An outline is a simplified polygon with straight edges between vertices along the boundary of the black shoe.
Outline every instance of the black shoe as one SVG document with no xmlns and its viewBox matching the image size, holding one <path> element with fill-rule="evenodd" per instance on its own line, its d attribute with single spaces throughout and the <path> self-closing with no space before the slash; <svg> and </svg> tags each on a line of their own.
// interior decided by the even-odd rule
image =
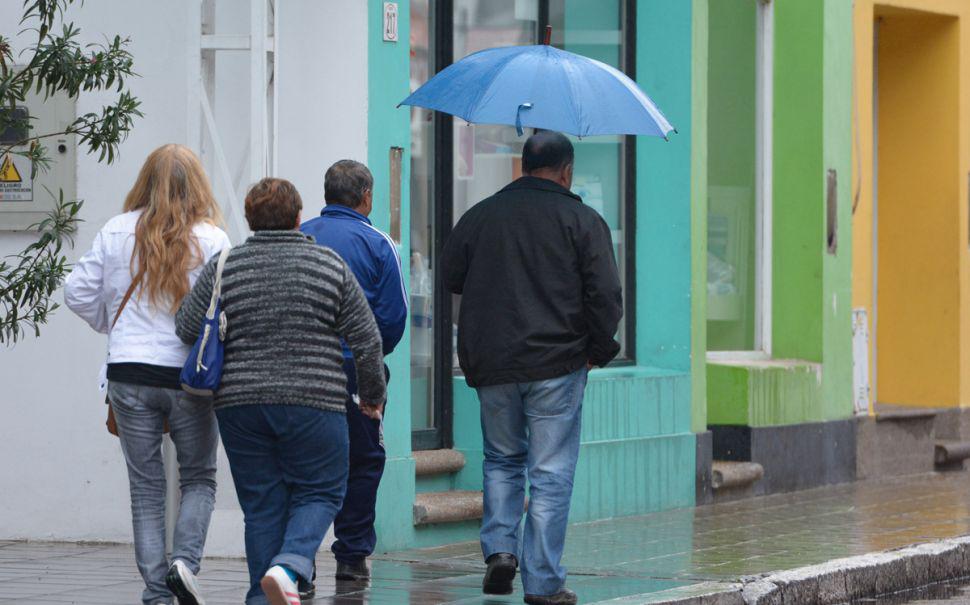
<svg viewBox="0 0 970 605">
<path fill-rule="evenodd" d="M 315 595 L 315 586 L 313 582 L 306 580 L 299 576 L 297 584 L 299 597 L 301 601 L 306 600 L 312 600 Z"/>
<path fill-rule="evenodd" d="M 484 576 L 483 585 L 483 592 L 486 594 L 503 595 L 511 594 L 513 591 L 512 583 L 515 577 L 517 565 L 517 559 L 514 555 L 507 553 L 495 553 L 486 559 L 487 569 Z"/>
<path fill-rule="evenodd" d="M 359 581 L 369 579 L 370 573 L 366 563 L 366 559 L 363 559 L 356 563 L 347 563 L 338 561 L 335 576 L 336 580 L 349 581 Z"/>
<path fill-rule="evenodd" d="M 563 587 L 560 591 L 552 595 L 534 595 L 526 594 L 524 598 L 524 602 L 530 605 L 576 605 L 578 601 L 576 593 Z"/>
</svg>

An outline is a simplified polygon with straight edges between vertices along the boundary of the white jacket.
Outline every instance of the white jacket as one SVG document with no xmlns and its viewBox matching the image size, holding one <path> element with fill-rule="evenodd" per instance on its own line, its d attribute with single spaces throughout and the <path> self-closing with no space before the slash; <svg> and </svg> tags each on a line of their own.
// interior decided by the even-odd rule
<svg viewBox="0 0 970 605">
<path fill-rule="evenodd" d="M 108 334 L 113 319 L 131 282 L 131 261 L 134 248 L 136 223 L 142 211 L 134 211 L 111 218 L 96 236 L 91 249 L 75 265 L 65 284 L 65 304 L 98 332 Z M 150 304 L 146 296 L 139 300 L 140 286 L 126 305 L 108 339 L 108 363 L 136 362 L 168 367 L 182 367 L 190 349 L 176 335 L 173 315 L 168 308 L 157 308 Z M 231 244 L 224 230 L 206 223 L 199 223 L 192 229 L 206 261 Z M 190 284 L 194 284 L 204 262 L 189 274 Z"/>
</svg>

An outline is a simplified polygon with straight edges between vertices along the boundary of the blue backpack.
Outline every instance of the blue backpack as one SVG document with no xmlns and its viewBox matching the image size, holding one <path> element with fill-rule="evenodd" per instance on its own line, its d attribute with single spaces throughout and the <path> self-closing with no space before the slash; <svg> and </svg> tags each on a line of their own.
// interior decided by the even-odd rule
<svg viewBox="0 0 970 605">
<path fill-rule="evenodd" d="M 183 390 L 196 395 L 211 396 L 218 390 L 221 380 L 223 367 L 224 345 L 227 323 L 221 302 L 221 284 L 223 269 L 230 250 L 228 247 L 222 250 L 218 260 L 209 307 L 203 321 L 200 333 L 181 371 L 180 380 Z"/>
</svg>

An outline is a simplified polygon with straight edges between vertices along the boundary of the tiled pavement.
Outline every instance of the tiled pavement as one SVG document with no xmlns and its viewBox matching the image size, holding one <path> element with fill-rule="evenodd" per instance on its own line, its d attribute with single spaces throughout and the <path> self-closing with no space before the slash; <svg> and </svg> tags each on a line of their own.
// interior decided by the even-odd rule
<svg viewBox="0 0 970 605">
<path fill-rule="evenodd" d="M 702 582 L 726 582 L 748 575 L 815 564 L 832 559 L 970 533 L 970 473 L 961 472 L 880 482 L 863 482 L 730 503 L 571 526 L 565 562 L 570 571 L 569 584 L 586 604 L 640 594 L 624 603 L 649 602 L 651 594 L 670 589 L 682 591 Z M 130 546 L 0 542 L 0 604 L 137 603 L 141 588 Z M 328 552 L 320 555 L 317 603 L 352 604 L 521 603 L 521 591 L 509 597 L 483 597 L 480 592 L 482 566 L 477 542 L 386 554 L 373 561 L 373 579 L 369 585 L 335 584 L 332 578 L 333 564 Z M 207 558 L 201 579 L 210 605 L 241 603 L 247 576 L 243 561 Z"/>
</svg>

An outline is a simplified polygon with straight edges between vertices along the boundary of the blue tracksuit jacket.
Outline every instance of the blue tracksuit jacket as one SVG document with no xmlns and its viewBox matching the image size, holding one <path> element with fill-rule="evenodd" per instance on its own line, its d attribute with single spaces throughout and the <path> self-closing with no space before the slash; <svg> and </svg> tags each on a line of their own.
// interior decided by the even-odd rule
<svg viewBox="0 0 970 605">
<path fill-rule="evenodd" d="M 408 313 L 408 301 L 404 285 L 400 259 L 396 246 L 388 235 L 374 227 L 367 217 L 347 207 L 338 205 L 328 205 L 322 210 L 321 215 L 304 223 L 301 227 L 301 231 L 314 237 L 318 244 L 326 246 L 337 252 L 348 265 L 358 281 L 369 303 L 382 337 L 384 355 L 390 354 L 399 342 L 405 329 Z M 344 358 L 351 359 L 353 355 L 344 343 Z"/>
</svg>

